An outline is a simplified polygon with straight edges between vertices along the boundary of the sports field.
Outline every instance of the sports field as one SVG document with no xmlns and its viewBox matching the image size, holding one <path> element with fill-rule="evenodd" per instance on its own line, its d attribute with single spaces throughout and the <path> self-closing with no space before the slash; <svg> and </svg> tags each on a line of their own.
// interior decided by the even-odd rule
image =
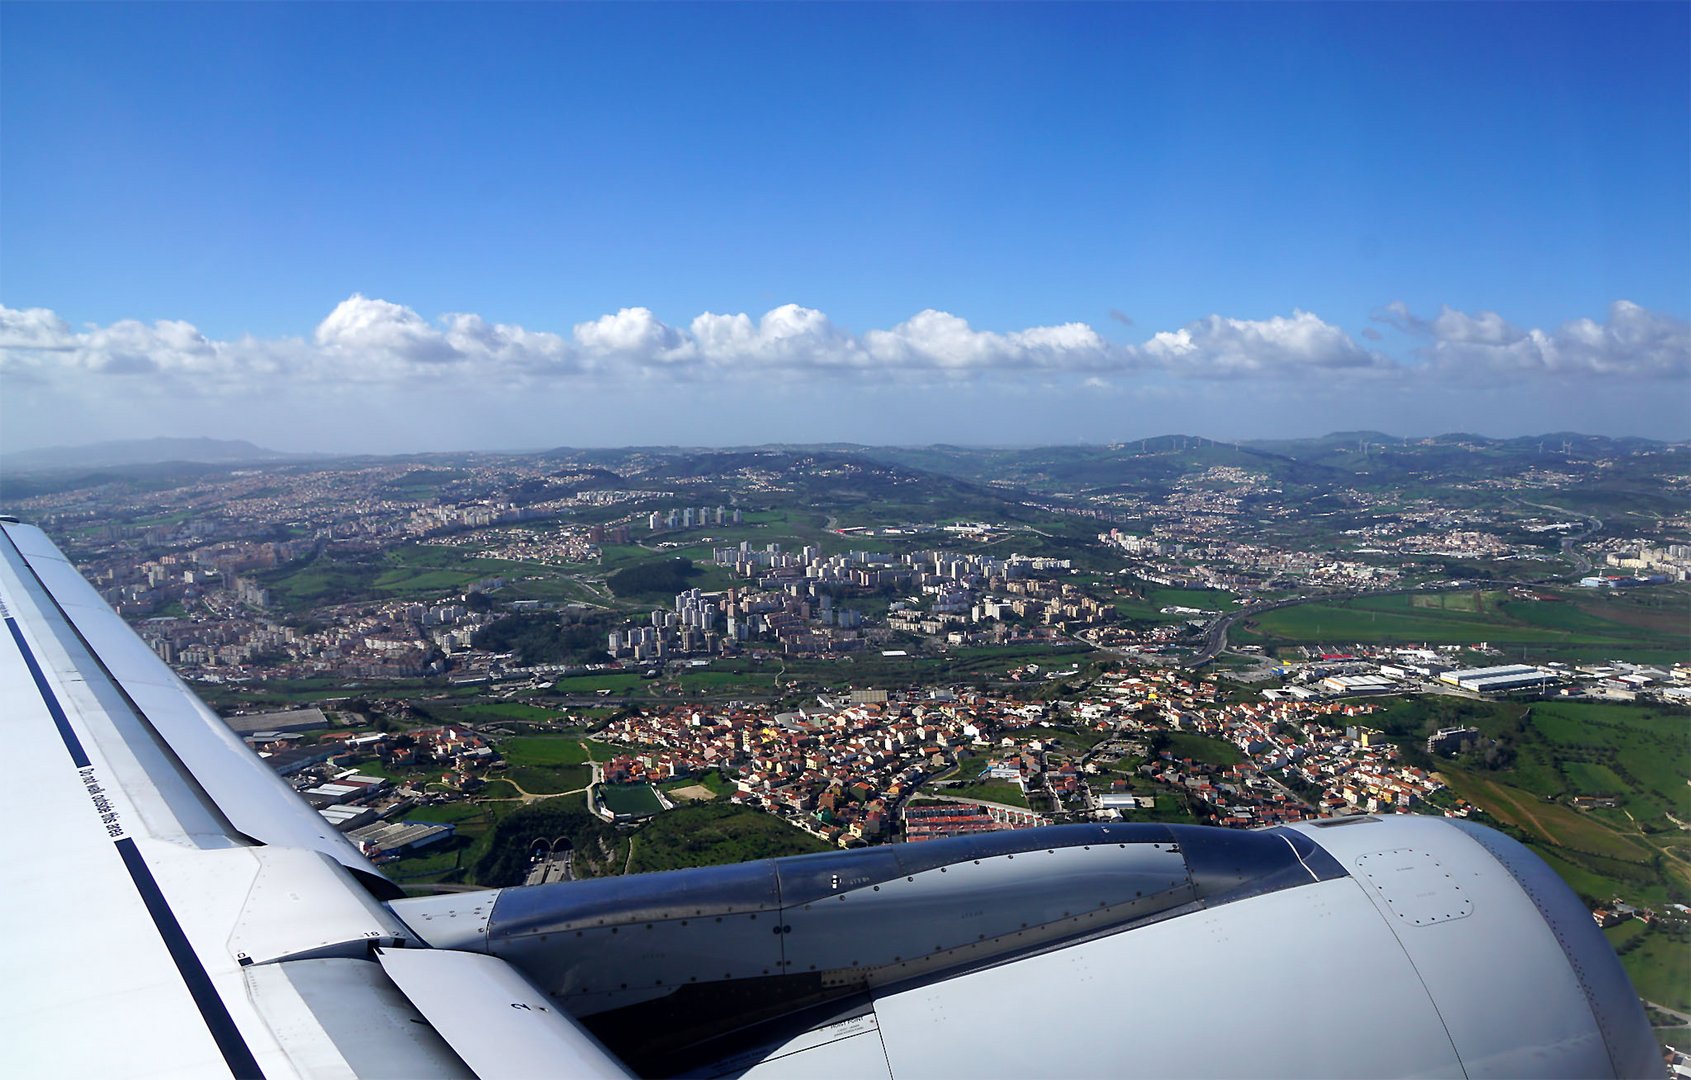
<svg viewBox="0 0 1691 1080">
<path fill-rule="evenodd" d="M 655 792 L 647 783 L 634 784 L 605 784 L 598 787 L 600 799 L 608 810 L 615 814 L 645 815 L 658 813 L 663 809 Z"/>
</svg>

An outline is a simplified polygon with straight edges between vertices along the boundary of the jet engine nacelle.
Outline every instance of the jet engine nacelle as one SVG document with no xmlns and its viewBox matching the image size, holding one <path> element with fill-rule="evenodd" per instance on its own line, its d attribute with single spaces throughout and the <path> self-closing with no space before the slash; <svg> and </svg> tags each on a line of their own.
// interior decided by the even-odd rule
<svg viewBox="0 0 1691 1080">
<path fill-rule="evenodd" d="M 909 1075 L 1659 1076 L 1662 1061 L 1632 985 L 1585 907 L 1542 861 L 1513 840 L 1479 825 L 1426 817 L 1354 817 L 1255 831 L 1146 824 L 1056 826 L 715 867 L 395 902 L 394 908 L 431 946 L 491 952 L 512 964 L 640 1073 Z"/>
</svg>

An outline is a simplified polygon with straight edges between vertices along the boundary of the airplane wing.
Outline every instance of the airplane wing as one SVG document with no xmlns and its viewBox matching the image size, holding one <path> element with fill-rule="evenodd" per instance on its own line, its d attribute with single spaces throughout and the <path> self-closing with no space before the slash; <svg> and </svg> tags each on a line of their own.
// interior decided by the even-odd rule
<svg viewBox="0 0 1691 1080">
<path fill-rule="evenodd" d="M 492 957 L 472 957 L 475 981 L 463 969 L 385 963 L 381 956 L 409 956 L 418 939 L 384 901 L 400 893 L 227 729 L 125 625 L 38 529 L 0 522 L 0 716 L 24 792 L 2 841 L 7 883 L 0 891 L 6 1039 L 0 1055 L 10 1076 L 444 1076 L 495 1075 L 482 1034 L 497 1035 L 496 1061 L 575 1060 L 572 1074 L 627 1075 L 519 974 Z M 478 1012 L 497 1012 L 504 1026 L 459 1030 L 447 1021 Z M 455 985 L 462 997 L 442 1002 L 439 988 Z"/>
<path fill-rule="evenodd" d="M 420 1076 L 661 1075 L 734 1076 L 1636 1076 L 1663 1072 L 1652 1035 L 1623 969 L 1579 900 L 1528 850 L 1490 829 L 1432 818 L 1354 818 L 1253 832 L 1157 825 L 1060 826 L 684 871 L 405 899 L 176 680 L 36 528 L 0 521 L 0 718 L 27 788 L 5 840 L 4 1062 L 10 1075 Z"/>
</svg>

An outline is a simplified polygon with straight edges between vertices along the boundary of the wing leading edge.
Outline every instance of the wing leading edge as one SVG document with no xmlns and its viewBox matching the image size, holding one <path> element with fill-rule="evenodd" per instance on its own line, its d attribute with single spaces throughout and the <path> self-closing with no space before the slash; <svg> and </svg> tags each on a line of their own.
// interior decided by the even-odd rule
<svg viewBox="0 0 1691 1080">
<path fill-rule="evenodd" d="M 28 763 L 28 815 L 0 839 L 11 880 L 0 894 L 0 918 L 10 930 L 1 966 L 9 1037 L 4 1054 L 14 1075 L 353 1075 L 378 1058 L 407 1062 L 416 1075 L 464 1075 L 463 1063 L 427 1024 L 357 1030 L 320 1020 L 405 1002 L 371 956 L 373 946 L 400 947 L 416 938 L 364 883 L 379 878 L 354 850 L 311 820 L 318 817 L 205 709 L 116 617 L 38 530 L 3 521 L 0 533 L 0 710 L 14 761 Z M 316 964 L 308 981 L 315 1001 L 336 1000 L 338 1009 L 314 1011 L 283 991 L 300 963 Z"/>
</svg>

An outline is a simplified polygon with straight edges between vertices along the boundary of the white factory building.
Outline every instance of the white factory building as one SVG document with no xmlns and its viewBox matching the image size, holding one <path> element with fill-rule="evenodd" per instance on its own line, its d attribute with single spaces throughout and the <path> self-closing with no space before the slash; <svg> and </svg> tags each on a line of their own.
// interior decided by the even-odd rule
<svg viewBox="0 0 1691 1080">
<path fill-rule="evenodd" d="M 1505 665 L 1491 667 L 1453 670 L 1439 675 L 1441 682 L 1478 693 L 1492 693 L 1544 686 L 1560 682 L 1561 674 L 1548 669 L 1526 665 Z"/>
</svg>

